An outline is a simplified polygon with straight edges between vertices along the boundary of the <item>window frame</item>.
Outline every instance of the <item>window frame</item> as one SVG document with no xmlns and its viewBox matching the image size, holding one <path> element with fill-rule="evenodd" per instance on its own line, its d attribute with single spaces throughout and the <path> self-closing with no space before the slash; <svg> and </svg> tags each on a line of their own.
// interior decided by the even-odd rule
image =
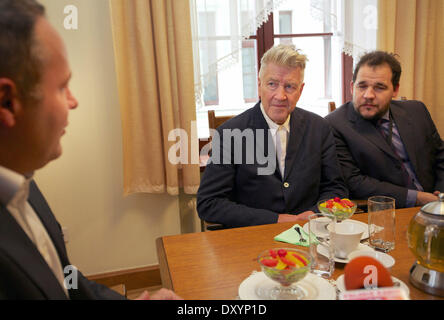
<svg viewBox="0 0 444 320">
<path fill-rule="evenodd" d="M 274 34 L 274 13 L 270 12 L 267 21 L 263 23 L 261 27 L 256 30 L 256 34 L 249 37 L 245 40 L 256 40 L 257 70 L 257 77 L 261 66 L 261 59 L 265 52 L 274 46 L 274 39 L 285 38 L 314 37 L 322 37 L 332 39 L 334 32 L 307 33 L 276 34 Z M 342 99 L 341 104 L 351 100 L 352 96 L 350 90 L 350 82 L 352 81 L 353 71 L 353 58 L 345 53 L 341 53 L 342 75 Z M 224 40 L 229 39 L 229 37 L 223 36 L 210 37 L 213 39 Z M 325 73 L 327 76 L 330 62 L 326 61 L 325 66 Z M 244 103 L 251 103 L 257 101 L 257 99 L 244 99 Z M 331 50 L 330 47 L 327 49 L 325 45 L 324 50 Z M 212 100 L 211 103 L 205 103 L 206 106 L 214 102 Z M 323 56 L 327 58 L 325 51 Z M 325 77 L 324 81 L 328 81 L 327 77 Z M 244 47 L 244 41 L 241 46 Z"/>
<path fill-rule="evenodd" d="M 274 15 L 272 11 L 268 16 L 268 20 L 257 30 L 256 35 L 251 36 L 248 38 L 256 40 L 257 46 L 257 57 L 258 71 L 260 70 L 261 64 L 261 59 L 265 52 L 274 45 L 274 39 L 284 38 L 311 37 L 328 37 L 331 39 L 333 32 L 317 33 L 308 33 L 286 34 L 274 34 Z M 353 73 L 353 57 L 346 54 L 342 53 L 342 94 L 342 99 L 341 104 L 342 104 L 353 99 L 350 90 L 350 82 L 352 81 Z M 327 74 L 327 70 L 325 70 L 325 74 Z M 327 67 L 327 63 L 324 65 Z"/>
</svg>

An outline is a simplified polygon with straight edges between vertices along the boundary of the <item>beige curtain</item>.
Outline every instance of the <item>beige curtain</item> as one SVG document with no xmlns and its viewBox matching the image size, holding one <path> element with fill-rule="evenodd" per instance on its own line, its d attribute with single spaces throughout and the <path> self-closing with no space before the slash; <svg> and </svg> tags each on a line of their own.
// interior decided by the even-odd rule
<svg viewBox="0 0 444 320">
<path fill-rule="evenodd" d="M 198 161 L 198 141 L 195 122 L 196 117 L 194 92 L 193 60 L 191 34 L 189 0 L 110 0 L 110 6 L 118 87 L 122 118 L 123 138 L 124 190 L 125 195 L 137 192 L 179 194 L 179 188 L 183 187 L 185 193 L 192 194 L 196 193 L 200 182 L 200 175 Z M 173 134 L 174 139 L 168 139 L 174 129 L 181 130 L 180 138 Z M 181 155 L 182 162 L 171 161 L 171 155 Z"/>
<path fill-rule="evenodd" d="M 431 114 L 441 135 L 444 135 L 444 97 L 443 93 L 444 83 L 444 0 L 379 0 L 378 16 L 378 49 L 396 53 L 400 56 L 403 70 L 400 83 L 400 96 L 423 101 Z"/>
</svg>

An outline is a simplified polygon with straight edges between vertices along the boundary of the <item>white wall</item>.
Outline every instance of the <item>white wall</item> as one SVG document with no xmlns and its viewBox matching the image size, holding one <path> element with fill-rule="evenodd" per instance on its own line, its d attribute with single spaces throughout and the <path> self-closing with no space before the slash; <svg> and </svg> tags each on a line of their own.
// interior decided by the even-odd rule
<svg viewBox="0 0 444 320">
<path fill-rule="evenodd" d="M 36 173 L 36 180 L 62 226 L 68 228 L 69 241 L 67 247 L 71 262 L 87 275 L 158 264 L 155 241 L 159 236 L 180 233 L 179 201 L 177 196 L 141 194 L 123 197 L 122 146 L 120 108 L 118 100 L 108 0 L 40 0 L 46 8 L 48 19 L 60 33 L 66 44 L 73 75 L 70 88 L 79 101 L 79 107 L 71 112 L 69 120 L 70 124 L 62 141 L 63 151 L 62 157 Z M 63 26 L 64 14 L 64 7 L 69 4 L 77 6 L 79 22 L 78 30 L 65 30 Z"/>
</svg>

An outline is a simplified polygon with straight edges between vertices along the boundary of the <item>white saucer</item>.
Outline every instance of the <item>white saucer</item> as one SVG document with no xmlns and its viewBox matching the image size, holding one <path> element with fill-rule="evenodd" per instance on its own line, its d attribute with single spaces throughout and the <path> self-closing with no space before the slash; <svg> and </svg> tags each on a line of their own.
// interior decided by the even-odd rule
<svg viewBox="0 0 444 320">
<path fill-rule="evenodd" d="M 367 224 L 363 222 L 351 219 L 347 219 L 343 221 L 345 221 L 357 224 L 362 226 L 365 227 L 365 230 L 362 236 L 361 235 L 361 240 L 367 239 L 369 236 L 368 224 Z M 325 222 L 325 232 L 318 231 L 320 232 L 315 233 L 316 236 L 321 237 L 323 238 L 328 237 L 329 233 L 327 229 L 327 225 L 330 223 L 330 219 L 327 217 L 321 217 L 314 220 L 326 221 Z M 308 234 L 309 230 L 309 224 L 307 223 L 303 226 L 303 230 Z"/>
<path fill-rule="evenodd" d="M 269 294 L 272 288 L 274 288 L 278 283 L 270 279 L 262 272 L 255 271 L 240 284 L 238 292 L 240 300 L 271 300 Z M 304 300 L 336 300 L 336 290 L 333 285 L 325 279 L 309 273 L 304 278 L 297 282 L 297 284 L 305 294 Z"/>
<path fill-rule="evenodd" d="M 326 246 L 322 245 L 318 245 L 317 248 L 317 252 L 324 256 L 328 256 L 328 249 Z M 352 252 L 359 251 L 374 251 L 374 249 L 366 245 L 360 243 L 357 248 L 357 249 Z M 350 261 L 347 257 L 347 259 L 343 259 L 336 257 L 335 256 L 335 261 L 341 263 L 347 263 Z"/>
<path fill-rule="evenodd" d="M 344 275 L 341 275 L 337 278 L 336 283 L 337 289 L 341 292 L 343 292 L 347 290 L 345 288 Z M 410 293 L 408 286 L 402 281 L 397 278 L 392 276 L 392 280 L 395 284 L 395 282 L 399 282 L 400 284 L 400 288 L 402 288 L 406 293 L 408 297 Z"/>
</svg>

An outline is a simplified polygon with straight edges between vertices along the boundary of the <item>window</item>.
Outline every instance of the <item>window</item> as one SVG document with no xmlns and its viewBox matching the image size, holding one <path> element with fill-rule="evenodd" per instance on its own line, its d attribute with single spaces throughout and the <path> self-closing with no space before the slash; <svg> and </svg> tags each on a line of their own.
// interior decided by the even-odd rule
<svg viewBox="0 0 444 320">
<path fill-rule="evenodd" d="M 202 63 L 202 67 L 204 74 L 214 75 L 215 76 L 205 78 L 203 84 L 203 88 L 205 105 L 219 105 L 218 92 L 218 83 L 217 70 L 215 70 L 215 66 L 208 62 L 216 60 L 217 49 L 216 45 L 216 41 L 207 41 L 205 42 L 201 42 L 200 48 L 200 56 Z M 209 37 L 215 33 L 216 20 L 215 17 L 216 14 L 213 10 L 208 12 L 203 12 L 199 13 L 199 19 L 202 23 L 199 24 L 199 34 L 203 37 Z"/>
<path fill-rule="evenodd" d="M 262 49 L 258 53 L 258 57 L 262 56 L 270 47 L 279 43 L 293 44 L 305 54 L 307 55 L 309 60 L 306 67 L 304 91 L 298 103 L 299 107 L 309 110 L 323 116 L 327 115 L 327 106 L 329 101 L 342 102 L 342 72 L 341 47 L 332 40 L 333 30 L 330 20 L 325 17 L 318 19 L 313 17 L 311 4 L 309 0 L 285 2 L 278 10 L 273 11 L 268 20 L 258 31 L 256 35 L 251 37 L 259 42 L 258 47 Z M 332 5 L 327 0 L 322 5 Z M 327 12 L 331 8 L 324 8 Z"/>
<path fill-rule="evenodd" d="M 255 42 L 250 40 L 242 42 L 242 65 L 243 87 L 243 98 L 246 103 L 256 102 L 258 96 L 257 89 L 257 73 L 255 59 L 256 61 L 256 49 Z"/>
<path fill-rule="evenodd" d="M 292 32 L 292 11 L 279 11 L 279 33 L 282 34 L 291 34 Z M 291 44 L 291 39 L 280 38 L 280 43 L 283 44 Z"/>
<path fill-rule="evenodd" d="M 241 40 L 237 35 L 244 27 L 243 22 L 254 18 L 251 8 L 247 8 L 247 4 L 262 2 L 262 0 L 251 1 L 219 0 L 195 0 L 198 20 L 199 39 L 205 39 L 205 44 L 199 44 L 200 72 L 204 75 L 201 82 L 203 102 L 197 108 L 198 136 L 204 138 L 209 136 L 207 117 L 208 110 L 215 110 L 217 115 L 235 115 L 253 106 L 258 101 L 257 80 L 261 56 L 272 46 L 281 43 L 293 44 L 309 58 L 306 68 L 304 90 L 297 106 L 323 116 L 327 115 L 328 101 L 334 101 L 338 104 L 348 98 L 350 72 L 345 73 L 344 65 L 351 71 L 352 59 L 342 54 L 342 43 L 333 39 L 334 28 L 330 17 L 316 11 L 311 0 L 286 1 L 270 13 L 268 20 L 247 39 Z M 329 1 L 316 1 L 325 12 L 332 12 L 337 9 L 330 6 L 343 5 L 344 0 L 333 0 Z"/>
</svg>

